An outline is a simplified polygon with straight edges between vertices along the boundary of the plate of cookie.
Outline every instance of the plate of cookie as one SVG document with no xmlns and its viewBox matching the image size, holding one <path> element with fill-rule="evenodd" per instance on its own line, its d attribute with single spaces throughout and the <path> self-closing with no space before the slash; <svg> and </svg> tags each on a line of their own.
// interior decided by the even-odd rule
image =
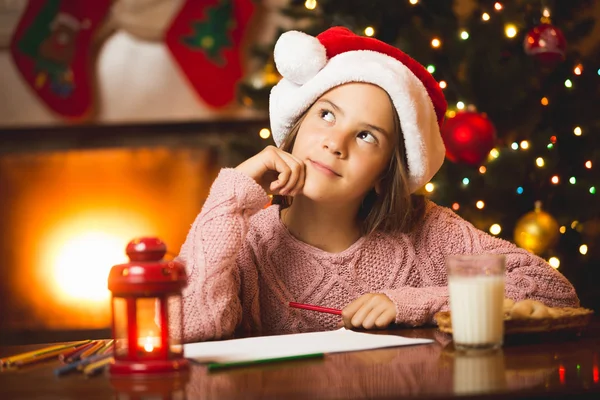
<svg viewBox="0 0 600 400">
<path fill-rule="evenodd" d="M 538 301 L 529 299 L 516 302 L 510 299 L 504 299 L 504 321 L 505 335 L 535 333 L 555 332 L 566 331 L 578 333 L 589 324 L 593 311 L 589 309 L 578 307 L 549 307 Z M 451 315 L 449 311 L 437 312 L 434 317 L 438 324 L 439 330 L 446 333 L 452 333 Z"/>
</svg>

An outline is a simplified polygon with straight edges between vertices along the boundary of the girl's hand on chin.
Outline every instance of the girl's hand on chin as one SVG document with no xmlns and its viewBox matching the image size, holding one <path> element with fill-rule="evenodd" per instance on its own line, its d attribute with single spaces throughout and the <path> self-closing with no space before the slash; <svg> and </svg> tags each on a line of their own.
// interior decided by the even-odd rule
<svg viewBox="0 0 600 400">
<path fill-rule="evenodd" d="M 236 169 L 252 178 L 265 189 L 268 193 L 275 194 L 293 196 L 299 194 L 304 186 L 305 176 L 305 163 L 292 155 L 273 146 L 267 146 L 261 152 L 240 164 Z"/>
<path fill-rule="evenodd" d="M 373 294 L 371 293 L 361 296 L 346 306 L 342 311 L 342 318 L 343 326 L 349 329 L 355 328 L 374 329 L 382 329 L 386 328 L 396 320 L 396 309 L 394 304 L 389 297 L 380 293 Z"/>
</svg>

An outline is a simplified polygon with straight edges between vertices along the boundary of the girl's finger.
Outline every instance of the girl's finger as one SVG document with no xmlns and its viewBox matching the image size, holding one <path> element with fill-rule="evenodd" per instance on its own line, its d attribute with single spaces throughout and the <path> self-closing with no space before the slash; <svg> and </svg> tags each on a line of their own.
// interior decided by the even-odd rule
<svg viewBox="0 0 600 400">
<path fill-rule="evenodd" d="M 281 151 L 280 155 L 282 159 L 286 162 L 290 170 L 290 175 L 287 182 L 284 186 L 280 188 L 280 194 L 288 194 L 293 191 L 296 186 L 301 174 L 303 167 L 300 161 L 294 157 L 287 153 Z"/>
<path fill-rule="evenodd" d="M 376 325 L 376 321 L 378 321 L 382 314 L 386 311 L 387 305 L 385 304 L 380 304 L 371 309 L 371 310 L 368 314 L 364 319 L 362 323 L 362 327 L 366 329 L 373 329 Z"/>
<path fill-rule="evenodd" d="M 351 321 L 355 314 L 368 299 L 367 295 L 363 295 L 352 302 L 345 307 L 342 311 L 342 317 L 344 324 L 346 328 L 352 328 L 352 324 Z"/>
<path fill-rule="evenodd" d="M 367 300 L 354 315 L 351 320 L 351 325 L 354 327 L 361 327 L 365 321 L 365 320 L 374 308 L 375 305 L 371 302 Z"/>
<path fill-rule="evenodd" d="M 396 312 L 394 308 L 387 308 L 384 312 L 379 315 L 375 322 L 375 326 L 381 329 L 387 328 L 388 326 L 396 320 Z"/>
</svg>

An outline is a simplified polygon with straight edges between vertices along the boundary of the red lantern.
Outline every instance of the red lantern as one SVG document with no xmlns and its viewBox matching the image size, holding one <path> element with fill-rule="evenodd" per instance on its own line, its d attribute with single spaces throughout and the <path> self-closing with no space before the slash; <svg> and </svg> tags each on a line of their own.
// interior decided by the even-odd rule
<svg viewBox="0 0 600 400">
<path fill-rule="evenodd" d="M 447 119 L 442 128 L 442 136 L 446 149 L 446 155 L 452 162 L 467 164 L 471 166 L 480 166 L 494 146 L 496 138 L 496 131 L 493 125 L 485 115 L 470 111 L 458 112 L 453 118 Z"/>
<path fill-rule="evenodd" d="M 534 57 L 543 63 L 550 65 L 565 59 L 567 42 L 561 30 L 550 24 L 542 23 L 528 32 L 524 39 L 524 49 L 527 54 Z"/>
<path fill-rule="evenodd" d="M 116 265 L 111 269 L 108 280 L 108 287 L 112 294 L 113 337 L 115 342 L 114 353 L 114 363 L 109 366 L 112 375 L 143 375 L 174 372 L 186 369 L 188 365 L 183 353 L 182 336 L 183 320 L 181 300 L 181 291 L 186 284 L 185 266 L 177 262 L 163 260 L 167 247 L 159 238 L 139 238 L 130 242 L 125 250 L 131 262 L 124 264 Z"/>
</svg>

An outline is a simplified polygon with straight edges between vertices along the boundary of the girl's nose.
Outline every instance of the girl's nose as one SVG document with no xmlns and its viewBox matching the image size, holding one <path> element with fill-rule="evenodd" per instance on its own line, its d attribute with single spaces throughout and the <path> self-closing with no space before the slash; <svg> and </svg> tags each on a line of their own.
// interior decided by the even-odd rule
<svg viewBox="0 0 600 400">
<path fill-rule="evenodd" d="M 335 131 L 332 130 L 325 135 L 323 139 L 323 149 L 330 151 L 331 153 L 340 158 L 343 158 L 347 156 L 347 146 L 348 134 L 347 132 Z"/>
</svg>

